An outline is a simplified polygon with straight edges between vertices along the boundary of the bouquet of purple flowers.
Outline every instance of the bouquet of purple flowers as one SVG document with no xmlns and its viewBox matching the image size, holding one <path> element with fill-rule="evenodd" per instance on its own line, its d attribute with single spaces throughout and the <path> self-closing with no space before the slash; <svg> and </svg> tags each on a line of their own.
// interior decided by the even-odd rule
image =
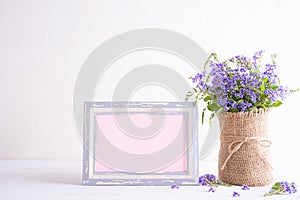
<svg viewBox="0 0 300 200">
<path fill-rule="evenodd" d="M 283 100 L 291 93 L 297 90 L 292 90 L 280 83 L 280 79 L 275 72 L 277 66 L 275 61 L 276 55 L 274 54 L 270 57 L 272 58 L 271 63 L 262 64 L 262 60 L 264 51 L 259 51 L 254 54 L 252 58 L 248 58 L 240 55 L 233 57 L 222 62 L 218 60 L 217 54 L 213 53 L 211 54 L 205 64 L 203 72 L 197 74 L 191 78 L 194 84 L 196 85 L 192 92 L 188 92 L 186 99 L 187 100 L 195 94 L 195 102 L 202 100 L 207 104 L 202 113 L 202 124 L 204 117 L 204 112 L 207 110 L 212 111 L 211 119 L 217 114 L 224 112 L 246 112 L 254 109 L 276 107 L 280 106 Z"/>
</svg>

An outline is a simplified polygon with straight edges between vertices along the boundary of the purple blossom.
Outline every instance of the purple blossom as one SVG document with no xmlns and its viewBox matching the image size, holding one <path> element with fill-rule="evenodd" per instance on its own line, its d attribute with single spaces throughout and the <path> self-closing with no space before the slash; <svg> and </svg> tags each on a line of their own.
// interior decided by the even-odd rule
<svg viewBox="0 0 300 200">
<path fill-rule="evenodd" d="M 199 177 L 199 184 L 202 186 L 209 186 L 216 187 L 221 185 L 224 186 L 228 186 L 228 187 L 232 185 L 221 182 L 223 181 L 218 180 L 216 176 L 212 174 L 205 174 Z"/>
<path fill-rule="evenodd" d="M 276 102 L 277 98 L 278 98 L 278 94 L 273 90 L 272 89 L 268 89 L 264 91 L 264 95 L 265 94 L 268 96 L 272 103 Z"/>
<path fill-rule="evenodd" d="M 216 113 L 221 107 L 224 111 L 235 112 L 241 111 L 244 112 L 254 108 L 262 108 L 278 106 L 282 103 L 277 101 L 285 99 L 290 93 L 290 89 L 280 84 L 276 72 L 277 66 L 275 62 L 275 56 L 272 57 L 272 62 L 263 66 L 260 62 L 265 51 L 261 50 L 254 54 L 252 58 L 250 59 L 242 55 L 235 56 L 223 62 L 218 62 L 215 55 L 208 63 L 211 71 L 208 71 L 199 73 L 191 80 L 196 84 L 196 88 L 198 88 L 199 94 L 210 96 L 212 100 L 208 102 L 208 105 L 214 103 L 218 106 L 208 109 Z"/>
<path fill-rule="evenodd" d="M 238 105 L 238 109 L 243 112 L 247 111 L 252 105 L 251 103 L 247 102 L 242 102 Z"/>
<path fill-rule="evenodd" d="M 253 61 L 255 62 L 263 56 L 264 51 L 263 50 L 259 50 L 261 51 L 256 52 L 253 57 Z"/>
<path fill-rule="evenodd" d="M 242 190 L 250 190 L 250 187 L 246 185 L 243 185 L 242 188 Z"/>
<path fill-rule="evenodd" d="M 289 94 L 290 96 L 291 90 L 289 90 L 289 88 L 285 86 L 282 86 L 280 85 L 277 90 L 278 95 L 281 100 L 284 100 Z"/>
<path fill-rule="evenodd" d="M 271 190 L 263 196 L 268 196 L 282 194 L 292 194 L 297 192 L 296 184 L 293 182 L 290 183 L 286 181 L 281 181 L 283 182 L 277 182 L 272 186 L 272 190 Z"/>
<path fill-rule="evenodd" d="M 211 174 L 206 174 L 204 175 L 199 177 L 199 181 L 200 185 L 204 186 L 207 185 L 211 184 L 212 183 L 217 181 L 216 176 Z"/>
<path fill-rule="evenodd" d="M 180 187 L 178 185 L 174 184 L 172 186 L 171 184 L 171 189 L 178 189 Z"/>
<path fill-rule="evenodd" d="M 214 193 L 215 191 L 216 190 L 212 187 L 210 187 L 208 191 L 209 192 L 210 192 Z"/>
<path fill-rule="evenodd" d="M 240 197 L 240 194 L 239 193 L 234 191 L 232 195 L 234 197 Z"/>
<path fill-rule="evenodd" d="M 286 182 L 288 181 L 285 181 L 281 182 L 276 182 L 279 183 L 281 191 L 282 189 L 284 193 L 285 192 L 290 194 L 298 192 L 297 191 L 297 190 L 296 186 L 294 182 L 290 183 Z"/>
<path fill-rule="evenodd" d="M 201 73 L 196 74 L 196 76 L 192 77 L 192 82 L 197 84 L 196 88 L 198 88 L 202 91 L 205 91 L 206 90 L 208 86 L 206 85 L 205 78 L 205 72 L 201 72 Z"/>
</svg>

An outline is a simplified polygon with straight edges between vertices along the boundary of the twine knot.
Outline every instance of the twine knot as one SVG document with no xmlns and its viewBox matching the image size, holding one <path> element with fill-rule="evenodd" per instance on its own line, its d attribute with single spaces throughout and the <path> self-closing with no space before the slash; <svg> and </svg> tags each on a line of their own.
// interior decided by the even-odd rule
<svg viewBox="0 0 300 200">
<path fill-rule="evenodd" d="M 267 165 L 272 169 L 272 167 L 270 163 L 266 157 L 263 154 L 259 148 L 259 146 L 265 147 L 269 147 L 272 144 L 270 140 L 265 139 L 257 137 L 242 137 L 234 136 L 236 137 L 229 136 L 223 137 L 225 136 L 221 137 L 221 141 L 229 143 L 230 142 L 231 142 L 228 147 L 229 154 L 222 166 L 221 169 L 223 171 L 227 163 L 234 153 L 238 151 L 242 146 L 244 143 L 255 144 L 254 147 L 258 153 Z"/>
</svg>

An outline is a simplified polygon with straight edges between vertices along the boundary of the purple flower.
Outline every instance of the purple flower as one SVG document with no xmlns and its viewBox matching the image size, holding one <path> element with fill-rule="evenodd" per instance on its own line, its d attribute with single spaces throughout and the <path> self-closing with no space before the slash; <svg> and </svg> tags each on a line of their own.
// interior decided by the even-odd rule
<svg viewBox="0 0 300 200">
<path fill-rule="evenodd" d="M 261 51 L 256 52 L 253 57 L 254 62 L 255 61 L 259 59 L 263 56 L 264 51 L 263 50 L 259 50 Z"/>
<path fill-rule="evenodd" d="M 196 89 L 197 88 L 198 88 L 202 91 L 205 91 L 207 89 L 207 85 L 206 85 L 205 81 L 204 77 L 205 79 L 205 72 L 201 72 L 201 73 L 196 74 L 196 76 L 192 77 L 192 81 L 193 83 L 197 83 Z"/>
<path fill-rule="evenodd" d="M 296 186 L 294 182 L 290 183 L 289 183 L 286 181 L 282 182 L 277 182 L 280 184 L 280 188 L 287 193 L 292 194 L 292 193 L 296 193 L 297 191 L 297 190 Z"/>
<path fill-rule="evenodd" d="M 295 183 L 293 182 L 290 183 L 286 181 L 281 181 L 283 182 L 277 182 L 272 186 L 272 190 L 271 190 L 263 196 L 268 196 L 282 194 L 292 194 L 297 192 L 297 189 Z"/>
<path fill-rule="evenodd" d="M 199 177 L 199 181 L 200 185 L 204 186 L 206 185 L 210 185 L 212 183 L 217 182 L 216 176 L 211 174 L 206 174 L 204 175 Z"/>
<path fill-rule="evenodd" d="M 268 96 L 272 103 L 276 102 L 276 101 L 278 97 L 277 93 L 273 90 L 272 89 L 268 89 L 264 91 L 264 95 L 265 94 Z"/>
<path fill-rule="evenodd" d="M 210 187 L 208 191 L 209 192 L 213 192 L 214 194 L 215 190 L 213 187 Z"/>
<path fill-rule="evenodd" d="M 211 174 L 204 174 L 204 175 L 199 177 L 199 184 L 202 186 L 210 186 L 215 187 L 223 185 L 221 186 L 226 186 L 228 187 L 232 185 L 224 183 L 223 182 L 217 179 L 215 175 Z"/>
<path fill-rule="evenodd" d="M 291 92 L 288 87 L 284 86 L 282 86 L 280 85 L 277 90 L 276 93 L 277 91 L 278 97 L 282 100 L 284 100 Z"/>
<path fill-rule="evenodd" d="M 232 195 L 234 197 L 240 197 L 240 194 L 239 193 L 234 191 Z"/>
<path fill-rule="evenodd" d="M 242 190 L 250 190 L 249 186 L 245 185 L 243 185 L 242 188 Z"/>
<path fill-rule="evenodd" d="M 180 187 L 178 185 L 174 184 L 172 186 L 171 184 L 171 189 L 178 189 Z"/>
<path fill-rule="evenodd" d="M 247 111 L 249 107 L 250 108 L 252 105 L 252 104 L 248 102 L 242 102 L 238 105 L 238 109 L 243 112 Z"/>
<path fill-rule="evenodd" d="M 246 112 L 254 109 L 274 107 L 281 105 L 281 100 L 285 99 L 290 94 L 292 90 L 280 84 L 276 71 L 277 67 L 275 60 L 275 55 L 272 56 L 271 62 L 264 65 L 261 62 L 264 52 L 262 49 L 254 54 L 252 58 L 248 58 L 242 55 L 235 56 L 223 62 L 219 62 L 216 54 L 211 54 L 208 61 L 206 62 L 209 70 L 197 74 L 191 78 L 196 87 L 194 89 L 197 98 L 196 101 L 202 99 L 207 103 L 206 110 L 212 111 L 214 115 L 223 111 L 228 112 Z"/>
</svg>

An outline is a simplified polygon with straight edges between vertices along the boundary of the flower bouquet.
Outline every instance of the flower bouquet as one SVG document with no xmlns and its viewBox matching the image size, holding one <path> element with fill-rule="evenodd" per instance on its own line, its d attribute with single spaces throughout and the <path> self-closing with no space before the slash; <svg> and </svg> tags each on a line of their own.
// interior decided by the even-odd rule
<svg viewBox="0 0 300 200">
<path fill-rule="evenodd" d="M 221 133 L 221 141 L 219 155 L 219 178 L 222 182 L 231 184 L 240 185 L 258 186 L 270 184 L 273 180 L 272 166 L 270 162 L 269 147 L 272 143 L 268 139 L 268 114 L 271 108 L 280 106 L 285 98 L 295 91 L 281 84 L 280 80 L 275 72 L 277 66 L 275 61 L 276 55 L 272 54 L 270 63 L 263 64 L 262 60 L 264 52 L 260 50 L 250 58 L 238 55 L 224 61 L 220 62 L 216 54 L 212 53 L 206 62 L 204 67 L 204 71 L 191 78 L 196 87 L 192 91 L 187 94 L 187 100 L 195 94 L 195 102 L 202 101 L 206 104 L 202 113 L 202 124 L 204 120 L 204 115 L 207 110 L 211 112 L 210 120 L 215 116 L 219 118 Z"/>
</svg>

